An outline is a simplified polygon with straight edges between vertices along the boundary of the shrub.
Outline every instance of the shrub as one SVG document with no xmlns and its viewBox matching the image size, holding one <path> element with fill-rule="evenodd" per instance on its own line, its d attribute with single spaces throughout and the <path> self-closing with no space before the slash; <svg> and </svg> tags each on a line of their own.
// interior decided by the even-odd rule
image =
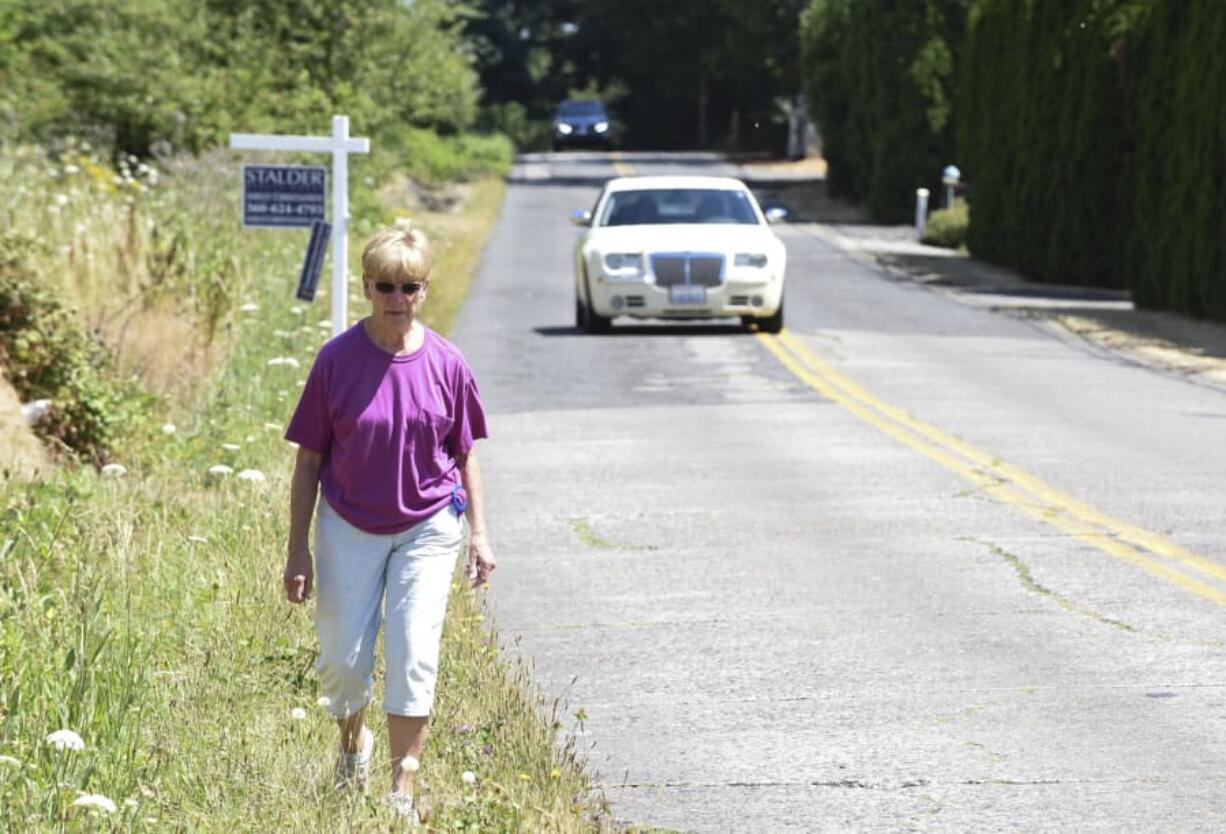
<svg viewBox="0 0 1226 834">
<path fill-rule="evenodd" d="M 469 180 L 479 175 L 504 172 L 510 165 L 513 149 L 509 139 L 502 134 L 440 136 L 432 131 L 418 128 L 407 128 L 384 134 L 381 142 L 392 159 L 391 168 L 403 170 L 418 181 L 432 186 L 450 182 Z"/>
<path fill-rule="evenodd" d="M 958 198 L 952 207 L 934 211 L 929 218 L 921 241 L 926 244 L 956 249 L 965 246 L 970 216 L 969 205 L 964 199 Z"/>
<path fill-rule="evenodd" d="M 50 410 L 33 426 L 37 435 L 61 451 L 69 451 L 98 466 L 105 462 L 115 438 L 117 424 L 124 410 L 139 406 L 140 400 L 134 400 L 102 375 L 111 364 L 109 355 L 100 343 L 87 337 L 78 327 L 74 313 L 57 299 L 52 291 L 38 283 L 30 259 L 39 247 L 36 241 L 9 233 L 0 237 L 0 364 L 22 400 L 50 399 Z"/>
</svg>

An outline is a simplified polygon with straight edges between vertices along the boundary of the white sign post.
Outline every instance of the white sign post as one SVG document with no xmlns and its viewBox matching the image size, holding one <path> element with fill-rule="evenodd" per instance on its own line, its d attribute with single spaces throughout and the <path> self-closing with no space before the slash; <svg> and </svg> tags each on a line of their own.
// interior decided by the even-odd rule
<svg viewBox="0 0 1226 834">
<path fill-rule="evenodd" d="M 348 249 L 347 230 L 349 218 L 348 201 L 348 178 L 347 155 L 353 153 L 369 153 L 369 139 L 349 137 L 349 116 L 335 115 L 332 120 L 332 136 L 315 136 L 231 133 L 230 148 L 238 150 L 254 150 L 332 152 L 333 239 L 332 244 L 333 286 L 332 329 L 333 335 L 339 335 L 347 327 L 347 275 Z"/>
</svg>

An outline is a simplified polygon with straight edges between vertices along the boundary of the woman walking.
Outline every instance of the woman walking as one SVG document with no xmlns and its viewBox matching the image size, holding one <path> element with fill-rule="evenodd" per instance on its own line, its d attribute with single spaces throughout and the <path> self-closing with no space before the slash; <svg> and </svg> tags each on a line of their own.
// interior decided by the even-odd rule
<svg viewBox="0 0 1226 834">
<path fill-rule="evenodd" d="M 299 445 L 291 489 L 288 551 L 283 580 L 288 600 L 302 604 L 317 590 L 316 629 L 321 646 L 317 666 L 324 695 L 340 729 L 337 780 L 365 790 L 374 739 L 363 720 L 372 695 L 374 649 L 381 621 L 385 620 L 385 695 L 392 778 L 388 803 L 400 816 L 415 818 L 413 790 L 435 692 L 440 641 L 450 585 L 462 536 L 461 514 L 469 523 L 467 576 L 474 587 L 485 582 L 496 564 L 486 538 L 481 477 L 472 444 L 488 434 L 473 374 L 459 350 L 417 319 L 430 285 L 430 253 L 425 235 L 404 220 L 375 234 L 362 253 L 363 289 L 371 314 L 323 346 L 312 368 L 285 437 Z M 319 491 L 314 564 L 307 536 Z"/>
</svg>

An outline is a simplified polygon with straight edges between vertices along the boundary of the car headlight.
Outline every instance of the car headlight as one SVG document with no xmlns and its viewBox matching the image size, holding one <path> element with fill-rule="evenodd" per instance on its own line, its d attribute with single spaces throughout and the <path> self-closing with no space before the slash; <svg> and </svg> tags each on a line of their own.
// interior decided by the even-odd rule
<svg viewBox="0 0 1226 834">
<path fill-rule="evenodd" d="M 557 132 L 563 135 L 568 135 L 573 132 L 573 127 L 569 124 L 560 122 L 555 125 Z"/>
<path fill-rule="evenodd" d="M 626 278 L 631 279 L 640 277 L 643 271 L 642 253 L 614 253 L 604 254 L 603 260 L 607 276 L 612 279 Z"/>
<path fill-rule="evenodd" d="M 593 130 L 597 133 L 603 133 L 607 131 L 609 127 L 609 123 L 606 121 L 602 121 L 594 124 Z"/>
<path fill-rule="evenodd" d="M 759 253 L 739 253 L 735 255 L 734 264 L 738 267 L 747 267 L 762 268 L 766 266 L 768 261 L 767 255 Z"/>
</svg>

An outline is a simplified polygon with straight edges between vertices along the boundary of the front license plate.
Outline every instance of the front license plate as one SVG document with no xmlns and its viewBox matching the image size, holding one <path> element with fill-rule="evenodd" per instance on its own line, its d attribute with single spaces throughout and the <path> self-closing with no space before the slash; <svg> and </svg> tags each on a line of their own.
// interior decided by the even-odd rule
<svg viewBox="0 0 1226 834">
<path fill-rule="evenodd" d="M 703 304 L 707 301 L 706 287 L 702 286 L 682 285 L 673 285 L 669 289 L 670 302 L 678 304 Z"/>
</svg>

